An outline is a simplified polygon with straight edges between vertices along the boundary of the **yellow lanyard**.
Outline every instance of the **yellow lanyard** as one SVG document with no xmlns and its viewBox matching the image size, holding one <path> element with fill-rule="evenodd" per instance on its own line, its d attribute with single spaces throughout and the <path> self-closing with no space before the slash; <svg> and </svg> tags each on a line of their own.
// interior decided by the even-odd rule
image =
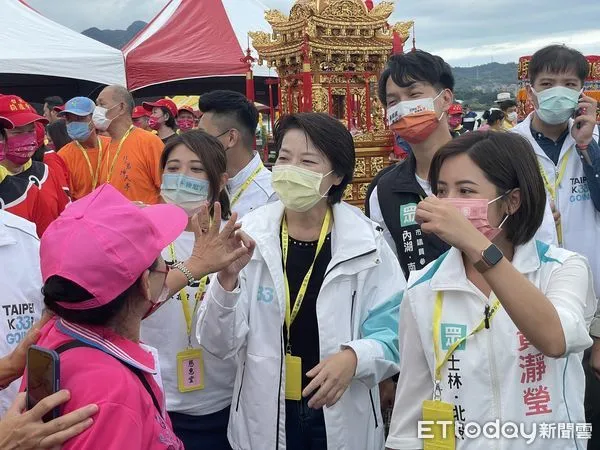
<svg viewBox="0 0 600 450">
<path fill-rule="evenodd" d="M 185 288 L 181 289 L 179 294 L 186 323 L 186 327 L 188 338 L 188 343 L 191 345 L 192 322 L 199 304 L 206 289 L 207 279 L 207 275 L 201 279 L 197 292 L 196 290 L 195 301 L 193 311 L 190 311 L 189 299 Z M 168 248 L 170 256 L 173 262 L 176 262 L 177 260 L 174 244 L 172 242 Z"/>
<path fill-rule="evenodd" d="M 74 141 L 80 150 L 88 166 L 91 178 L 92 178 L 92 191 L 97 187 L 99 174 L 103 153 L 101 141 L 98 136 L 97 141 L 99 150 L 96 170 L 94 173 L 92 166 L 89 156 L 86 150 L 79 141 Z"/>
<path fill-rule="evenodd" d="M 114 157 L 107 175 L 107 182 L 110 183 L 111 181 L 113 170 L 119 155 L 122 149 L 122 147 L 126 139 L 133 130 L 135 128 L 132 124 L 125 134 L 121 139 Z M 107 159 L 107 160 L 107 163 L 110 158 L 110 153 Z"/>
<path fill-rule="evenodd" d="M 312 263 L 302 282 L 292 309 L 291 306 L 291 297 L 286 270 L 287 265 L 288 245 L 288 232 L 287 223 L 285 217 L 283 218 L 281 235 L 285 290 L 286 298 L 286 310 L 285 321 L 287 332 L 287 346 L 286 353 L 291 355 L 290 332 L 291 325 L 296 317 L 301 307 L 316 260 L 324 244 L 328 231 L 331 218 L 331 209 L 328 207 L 320 233 L 315 255 Z"/>
<path fill-rule="evenodd" d="M 259 165 L 242 185 L 239 190 L 235 193 L 231 199 L 231 206 L 232 208 L 234 204 L 236 204 L 239 199 L 243 193 L 250 185 L 264 166 L 263 167 L 262 161 Z"/>
<path fill-rule="evenodd" d="M 567 164 L 572 152 L 572 148 L 570 148 L 563 157 L 560 165 L 557 178 L 555 180 L 554 185 L 551 184 L 547 175 L 541 163 L 538 158 L 538 163 L 541 175 L 542 176 L 544 185 L 549 194 L 552 201 L 556 204 L 557 190 L 566 172 Z M 562 245 L 563 239 L 562 226 L 560 221 L 556 226 L 558 241 L 559 245 Z"/>
<path fill-rule="evenodd" d="M 471 336 L 485 328 L 489 328 L 490 321 L 499 309 L 501 305 L 497 298 L 490 308 L 486 307 L 486 317 L 467 335 L 453 342 L 448 349 L 444 358 L 442 360 L 440 353 L 441 349 L 440 340 L 441 323 L 443 300 L 443 294 L 440 290 L 436 296 L 436 300 L 433 313 L 433 341 L 435 357 L 435 375 L 436 389 L 439 389 L 439 384 L 441 381 L 441 371 L 456 349 Z"/>
</svg>

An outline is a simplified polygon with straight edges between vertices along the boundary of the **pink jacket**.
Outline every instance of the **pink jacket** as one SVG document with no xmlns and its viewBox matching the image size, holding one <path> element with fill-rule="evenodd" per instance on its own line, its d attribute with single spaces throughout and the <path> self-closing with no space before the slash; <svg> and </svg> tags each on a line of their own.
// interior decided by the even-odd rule
<svg viewBox="0 0 600 450">
<path fill-rule="evenodd" d="M 121 450 L 125 448 L 129 450 L 184 450 L 183 445 L 173 432 L 170 420 L 164 408 L 164 395 L 161 387 L 153 377 L 156 373 L 154 355 L 138 344 L 122 337 L 103 327 L 84 327 L 69 323 L 61 319 L 53 319 L 43 329 L 37 345 L 53 349 L 76 338 L 104 350 L 88 348 L 74 348 L 60 354 L 60 387 L 70 391 L 72 399 L 63 406 L 62 414 L 65 414 L 91 403 L 97 404 L 99 408 L 92 427 L 63 445 L 63 450 Z M 120 361 L 125 362 L 142 370 L 163 410 L 157 410 L 150 395 L 135 374 Z M 103 351 L 115 356 L 118 360 Z"/>
</svg>

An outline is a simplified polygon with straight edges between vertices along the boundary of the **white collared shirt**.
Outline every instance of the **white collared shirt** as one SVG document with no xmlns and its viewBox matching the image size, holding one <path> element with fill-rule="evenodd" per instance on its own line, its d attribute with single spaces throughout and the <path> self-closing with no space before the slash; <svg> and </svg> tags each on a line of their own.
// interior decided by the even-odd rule
<svg viewBox="0 0 600 450">
<path fill-rule="evenodd" d="M 42 283 L 39 252 L 39 241 L 34 223 L 0 209 L 0 259 L 1 263 L 0 276 L 0 357 L 8 355 L 21 341 L 34 322 L 39 320 L 43 306 L 43 298 L 41 292 Z M 20 384 L 20 378 L 0 392 L 0 416 L 3 416 L 12 403 L 18 391 Z"/>
<path fill-rule="evenodd" d="M 246 214 L 251 211 L 277 199 L 271 184 L 271 172 L 265 167 L 263 167 L 240 197 L 231 210 L 238 213 L 238 219 L 242 218 Z M 229 180 L 227 185 L 229 192 L 230 198 L 233 198 L 238 191 L 252 174 L 262 163 L 259 153 L 255 152 L 253 159 L 237 174 Z"/>
</svg>

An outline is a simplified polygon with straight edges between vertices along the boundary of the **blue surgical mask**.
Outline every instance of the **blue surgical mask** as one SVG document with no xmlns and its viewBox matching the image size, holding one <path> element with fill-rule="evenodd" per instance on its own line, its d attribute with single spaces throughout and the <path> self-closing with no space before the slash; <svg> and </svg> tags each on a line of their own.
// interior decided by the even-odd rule
<svg viewBox="0 0 600 450">
<path fill-rule="evenodd" d="M 161 195 L 165 202 L 170 204 L 174 204 L 184 209 L 189 216 L 193 216 L 207 200 L 209 195 L 209 184 L 208 180 L 204 180 L 191 177 L 181 174 L 163 174 L 161 188 Z"/>
<path fill-rule="evenodd" d="M 538 92 L 536 92 L 532 87 L 532 91 L 536 97 L 539 105 L 535 112 L 543 122 L 552 125 L 557 125 L 567 122 L 574 112 L 578 105 L 581 92 L 576 90 L 561 86 L 558 86 Z"/>
<path fill-rule="evenodd" d="M 82 142 L 88 139 L 92 131 L 90 122 L 71 122 L 66 125 L 68 136 L 74 140 Z"/>
</svg>

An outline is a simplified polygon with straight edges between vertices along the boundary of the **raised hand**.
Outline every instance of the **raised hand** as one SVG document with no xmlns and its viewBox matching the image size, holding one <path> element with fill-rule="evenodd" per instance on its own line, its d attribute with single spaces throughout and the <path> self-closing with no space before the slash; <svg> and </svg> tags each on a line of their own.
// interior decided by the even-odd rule
<svg viewBox="0 0 600 450">
<path fill-rule="evenodd" d="M 574 125 L 572 128 L 571 133 L 576 142 L 577 145 L 581 147 L 585 147 L 590 144 L 596 124 L 596 113 L 598 104 L 596 100 L 583 94 L 580 98 L 578 106 L 578 109 L 582 114 L 575 118 Z"/>
</svg>

